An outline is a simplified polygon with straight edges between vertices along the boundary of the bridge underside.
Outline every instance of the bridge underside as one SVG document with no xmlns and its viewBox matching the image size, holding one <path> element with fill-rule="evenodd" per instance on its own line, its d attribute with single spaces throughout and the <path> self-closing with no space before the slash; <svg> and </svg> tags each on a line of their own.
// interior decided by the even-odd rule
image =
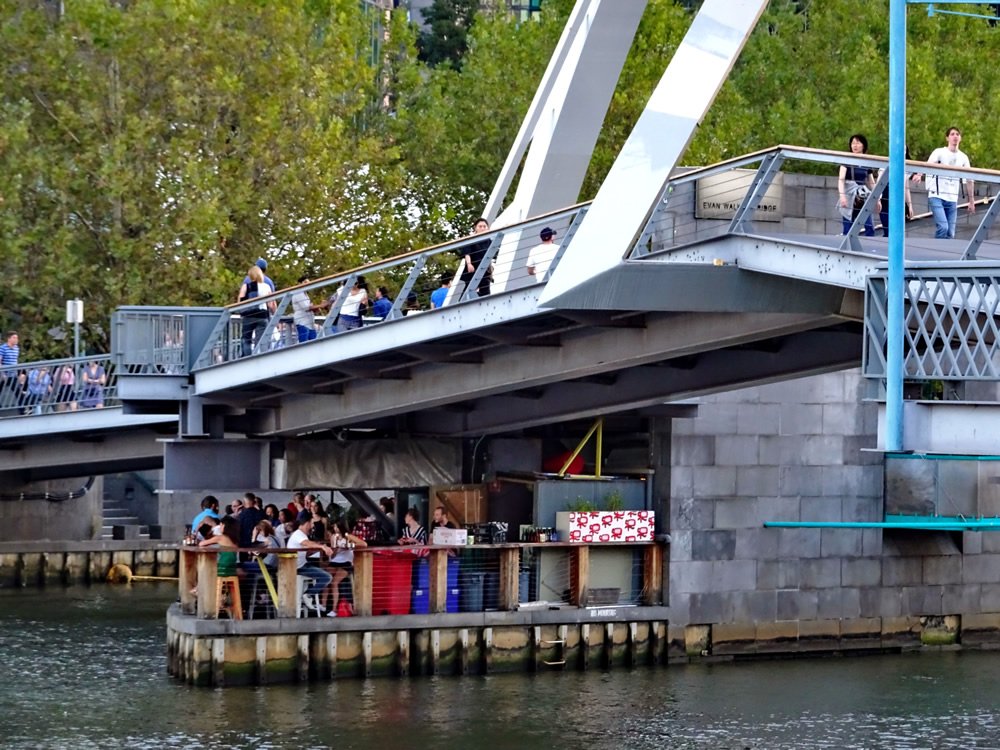
<svg viewBox="0 0 1000 750">
<path fill-rule="evenodd" d="M 23 438 L 17 441 L 4 441 L 0 446 L 0 480 L 7 489 L 0 492 L 7 495 L 13 487 L 37 481 L 162 468 L 164 456 L 162 440 L 176 434 L 177 420 L 169 419 L 154 426 L 119 429 L 92 429 L 81 431 L 63 431 Z M 57 417 L 65 420 L 64 414 Z"/>
<path fill-rule="evenodd" d="M 533 314 L 478 327 L 463 325 L 459 316 L 449 319 L 457 333 L 384 349 L 362 356 L 346 347 L 339 358 L 332 347 L 328 361 L 313 366 L 292 350 L 275 352 L 256 359 L 257 371 L 264 377 L 203 395 L 206 423 L 224 432 L 259 437 L 292 437 L 343 428 L 374 429 L 387 434 L 464 436 L 508 432 L 550 423 L 646 407 L 726 389 L 858 366 L 861 355 L 861 295 L 858 291 L 724 267 L 636 263 L 623 265 L 612 291 L 622 309 L 537 311 Z M 221 383 L 226 369 L 250 363 L 218 366 L 210 377 Z M 475 315 L 483 301 L 460 311 Z M 386 329 L 416 321 L 404 320 L 387 324 Z M 503 309 L 502 294 L 489 302 Z M 375 329 L 357 336 L 357 342 L 376 333 Z"/>
</svg>

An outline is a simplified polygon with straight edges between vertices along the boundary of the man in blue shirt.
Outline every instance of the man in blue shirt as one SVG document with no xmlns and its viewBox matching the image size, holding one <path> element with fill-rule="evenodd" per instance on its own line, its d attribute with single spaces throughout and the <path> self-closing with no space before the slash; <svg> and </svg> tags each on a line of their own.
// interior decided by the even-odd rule
<svg viewBox="0 0 1000 750">
<path fill-rule="evenodd" d="M 201 502 L 201 512 L 196 515 L 192 522 L 192 531 L 198 535 L 200 526 L 206 523 L 213 526 L 218 522 L 219 518 L 218 512 L 219 508 L 219 502 L 217 498 L 211 495 L 207 495 Z"/>
<path fill-rule="evenodd" d="M 387 288 L 383 285 L 376 288 L 375 296 L 376 298 L 372 307 L 372 316 L 383 319 L 391 312 L 392 306 L 392 301 L 389 297 Z"/>
<path fill-rule="evenodd" d="M 450 285 L 451 277 L 449 273 L 442 273 L 440 277 L 440 287 L 432 293 L 430 298 L 432 309 L 440 308 L 444 306 Z"/>
<path fill-rule="evenodd" d="M 5 342 L 0 345 L 0 369 L 0 385 L 0 407 L 8 407 L 16 405 L 17 375 L 16 366 L 19 360 L 19 337 L 17 331 L 10 331 Z"/>
</svg>

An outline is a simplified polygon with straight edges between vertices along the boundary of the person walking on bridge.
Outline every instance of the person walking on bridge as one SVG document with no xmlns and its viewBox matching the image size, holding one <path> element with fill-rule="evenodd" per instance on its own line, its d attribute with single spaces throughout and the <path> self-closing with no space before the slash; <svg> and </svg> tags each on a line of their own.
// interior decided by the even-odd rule
<svg viewBox="0 0 1000 750">
<path fill-rule="evenodd" d="M 858 217 L 867 197 L 874 188 L 875 183 L 871 168 L 862 166 L 840 165 L 838 177 L 839 209 L 842 217 L 843 234 L 847 235 Z M 858 133 L 851 136 L 849 140 L 849 147 L 852 153 L 859 156 L 868 153 L 868 140 L 863 134 Z M 874 227 L 872 214 L 865 219 L 864 232 L 865 236 L 874 236 Z M 881 201 L 876 201 L 875 212 L 881 212 Z"/>
<path fill-rule="evenodd" d="M 468 287 L 474 276 L 477 269 L 484 259 L 491 245 L 491 239 L 486 239 L 467 245 L 458 252 L 463 252 L 461 272 L 461 280 L 464 285 L 462 294 L 470 298 L 488 296 L 491 292 L 493 266 L 492 262 L 485 270 L 478 283 L 476 291 L 471 294 L 466 294 Z M 474 225 L 473 234 L 478 235 L 488 232 L 490 228 L 488 221 L 484 218 L 479 218 Z"/>
<path fill-rule="evenodd" d="M 954 239 L 956 230 L 957 206 L 962 179 L 958 177 L 931 176 L 927 178 L 928 203 L 935 220 L 935 239 Z M 972 167 L 968 156 L 958 148 L 962 139 L 962 133 L 958 127 L 952 126 L 946 132 L 947 145 L 934 150 L 928 159 L 928 164 L 939 164 L 949 167 Z M 974 183 L 973 179 L 965 179 L 965 185 L 969 214 L 975 214 Z M 919 183 L 924 175 L 914 174 L 912 178 L 913 182 Z"/>
<path fill-rule="evenodd" d="M 18 380 L 18 373 L 16 368 L 19 360 L 19 334 L 15 331 L 10 331 L 7 335 L 6 341 L 0 345 L 0 408 L 17 406 Z"/>
<path fill-rule="evenodd" d="M 241 310 L 242 324 L 242 356 L 246 357 L 253 353 L 255 345 L 263 351 L 261 344 L 261 338 L 267 327 L 269 315 L 275 311 L 276 305 L 274 301 L 262 302 L 251 308 Z M 241 286 L 238 295 L 238 302 L 244 302 L 248 300 L 273 294 L 273 289 L 266 284 L 263 272 L 258 265 L 250 266 L 247 276 L 250 280 Z"/>
</svg>

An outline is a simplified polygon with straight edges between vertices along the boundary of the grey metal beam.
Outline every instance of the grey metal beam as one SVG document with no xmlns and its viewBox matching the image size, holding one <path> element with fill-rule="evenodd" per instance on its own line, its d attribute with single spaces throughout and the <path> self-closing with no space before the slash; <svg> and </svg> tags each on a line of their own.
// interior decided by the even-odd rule
<svg viewBox="0 0 1000 750">
<path fill-rule="evenodd" d="M 588 329 L 565 335 L 563 345 L 541 357 L 532 348 L 502 349 L 490 353 L 482 364 L 428 365 L 414 371 L 413 379 L 404 386 L 378 380 L 353 381 L 336 401 L 305 396 L 285 396 L 281 401 L 279 423 L 271 429 L 278 434 L 291 435 L 408 412 L 434 408 L 466 399 L 476 399 L 510 391 L 642 365 L 728 346 L 835 324 L 841 320 L 833 310 L 819 313 L 667 314 L 649 314 L 646 329 Z"/>
<path fill-rule="evenodd" d="M 576 203 L 608 107 L 647 0 L 578 0 L 572 12 L 487 203 L 485 215 L 493 220 L 504 204 L 515 175 L 519 175 L 518 190 L 500 218 L 501 225 Z"/>
<path fill-rule="evenodd" d="M 711 266 L 717 261 L 736 265 L 745 270 L 854 289 L 863 290 L 866 277 L 884 267 L 887 259 L 868 253 L 858 254 L 821 243 L 828 237 L 769 237 L 761 235 L 723 236 L 710 241 L 652 254 L 643 259 L 640 263 L 695 264 Z"/>
<path fill-rule="evenodd" d="M 415 433 L 470 436 L 511 431 L 559 422 L 588 418 L 634 409 L 661 409 L 665 401 L 702 395 L 734 387 L 743 387 L 849 368 L 860 364 L 861 332 L 822 329 L 793 335 L 783 340 L 780 354 L 750 349 L 711 351 L 702 355 L 698 367 L 692 370 L 671 368 L 669 361 L 659 366 L 645 366 L 619 372 L 617 382 L 612 386 L 578 382 L 563 382 L 546 387 L 543 399 L 527 403 L 514 394 L 494 396 L 476 401 L 474 409 L 464 414 L 455 414 L 445 421 L 439 421 L 437 413 L 421 412 L 412 416 L 409 423 Z"/>
<path fill-rule="evenodd" d="M 412 344 L 439 344 L 443 334 L 477 333 L 505 322 L 529 318 L 539 314 L 537 302 L 540 287 L 536 286 L 447 307 L 422 314 L 385 322 L 315 340 L 305 345 L 281 349 L 256 356 L 200 369 L 195 372 L 194 391 L 200 395 L 208 395 L 275 377 L 332 367 L 377 353 L 400 349 Z"/>
<path fill-rule="evenodd" d="M 20 442 L 34 438 L 47 439 L 54 435 L 62 435 L 67 436 L 79 433 L 113 433 L 130 430 L 141 430 L 147 428 L 161 428 L 168 430 L 175 428 L 178 418 L 176 413 L 138 414 L 126 413 L 120 406 L 100 409 L 82 409 L 75 411 L 36 415 L 10 417 L 0 420 L 0 451 L 3 442 L 12 437 Z"/>
<path fill-rule="evenodd" d="M 577 295 L 569 305 L 563 300 L 571 290 L 619 264 L 631 250 L 668 180 L 704 115 L 708 110 L 767 4 L 767 0 L 704 0 L 699 10 L 611 168 L 559 265 L 554 269 L 540 300 L 543 305 L 555 307 L 611 307 L 600 302 L 601 288 L 593 290 L 598 294 L 598 304 L 578 305 Z"/>
<path fill-rule="evenodd" d="M 447 344 L 419 344 L 407 346 L 405 351 L 406 355 L 425 362 L 464 363 L 473 363 L 478 364 L 483 361 L 482 351 L 467 351 L 461 350 Z"/>
</svg>

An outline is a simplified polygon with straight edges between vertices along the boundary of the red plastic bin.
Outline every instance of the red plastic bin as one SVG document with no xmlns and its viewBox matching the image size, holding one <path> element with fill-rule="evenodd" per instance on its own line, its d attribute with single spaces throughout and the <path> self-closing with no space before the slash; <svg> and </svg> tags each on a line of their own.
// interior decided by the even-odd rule
<svg viewBox="0 0 1000 750">
<path fill-rule="evenodd" d="M 404 615 L 410 613 L 412 572 L 412 566 L 415 558 L 411 550 L 407 549 L 373 550 L 372 615 Z"/>
</svg>

